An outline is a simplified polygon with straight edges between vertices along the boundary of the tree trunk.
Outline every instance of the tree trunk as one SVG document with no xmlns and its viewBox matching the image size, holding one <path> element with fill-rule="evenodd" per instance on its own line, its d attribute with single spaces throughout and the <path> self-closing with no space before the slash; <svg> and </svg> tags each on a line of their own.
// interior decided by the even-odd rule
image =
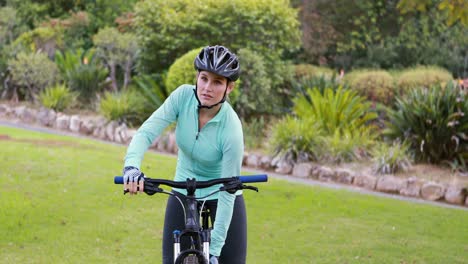
<svg viewBox="0 0 468 264">
<path fill-rule="evenodd" d="M 118 90 L 117 82 L 116 77 L 116 66 L 113 62 L 109 64 L 110 71 L 111 85 L 114 92 L 117 92 Z"/>
<path fill-rule="evenodd" d="M 132 60 L 128 58 L 125 64 L 124 83 L 123 85 L 124 87 L 125 90 L 130 82 L 131 78 L 131 70 Z"/>
</svg>

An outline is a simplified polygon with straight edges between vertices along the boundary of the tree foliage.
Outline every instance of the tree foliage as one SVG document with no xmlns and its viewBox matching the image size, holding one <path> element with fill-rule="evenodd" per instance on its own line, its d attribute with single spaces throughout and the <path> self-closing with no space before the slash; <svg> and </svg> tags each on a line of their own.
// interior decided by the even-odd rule
<svg viewBox="0 0 468 264">
<path fill-rule="evenodd" d="M 303 32 L 303 49 L 296 59 L 310 63 L 324 65 L 348 70 L 354 68 L 382 68 L 386 69 L 410 67 L 420 64 L 425 65 L 437 65 L 448 69 L 457 77 L 468 76 L 468 40 L 467 25 L 463 23 L 461 16 L 468 11 L 467 1 L 461 0 L 403 0 L 399 1 L 373 0 L 356 1 L 348 0 L 327 1 L 323 0 L 294 1 L 301 10 L 301 24 Z M 456 19 L 452 24 L 449 19 Z"/>
<path fill-rule="evenodd" d="M 432 8 L 436 8 L 442 11 L 447 13 L 447 19 L 446 21 L 448 25 L 452 25 L 458 21 L 464 25 L 468 27 L 468 1 L 464 0 L 443 0 L 439 1 L 427 0 L 400 0 L 398 3 L 398 7 L 404 15 L 405 13 L 420 12 L 426 12 Z"/>
<path fill-rule="evenodd" d="M 55 64 L 48 58 L 46 54 L 38 52 L 39 53 L 19 53 L 15 59 L 9 60 L 8 65 L 10 72 L 11 78 L 9 82 L 15 91 L 13 96 L 17 97 L 19 96 L 28 100 L 37 101 L 39 93 L 47 87 L 57 82 L 59 78 L 58 70 Z"/>
<path fill-rule="evenodd" d="M 201 46 L 220 44 L 224 45 L 235 51 L 241 48 L 247 48 L 273 58 L 280 58 L 283 53 L 298 48 L 300 43 L 300 34 L 295 10 L 289 7 L 289 1 L 245 0 L 222 1 L 212 0 L 203 1 L 179 0 L 170 1 L 158 0 L 147 0 L 136 3 L 135 12 L 135 26 L 143 54 L 140 61 L 140 69 L 146 72 L 159 72 L 169 67 L 175 60 L 188 51 Z"/>
</svg>

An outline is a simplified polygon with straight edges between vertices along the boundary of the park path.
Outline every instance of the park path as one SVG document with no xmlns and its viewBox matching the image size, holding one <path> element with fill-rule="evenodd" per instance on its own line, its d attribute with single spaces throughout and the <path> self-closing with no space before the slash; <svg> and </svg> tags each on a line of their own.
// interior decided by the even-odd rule
<svg viewBox="0 0 468 264">
<path fill-rule="evenodd" d="M 427 200 L 392 194 L 368 190 L 351 185 L 341 184 L 330 182 L 325 182 L 309 179 L 300 178 L 288 175 L 279 174 L 269 171 L 260 170 L 243 166 L 243 171 L 253 174 L 267 174 L 271 178 L 301 184 L 313 186 L 318 186 L 330 189 L 340 190 L 344 190 L 372 196 L 383 197 L 404 201 L 415 203 L 426 204 L 448 208 L 459 209 L 468 211 L 467 207 L 440 202 L 430 201 Z M 19 128 L 27 130 L 52 134 L 61 135 L 84 138 L 97 141 L 108 144 L 119 145 L 123 145 L 116 143 L 103 140 L 70 132 L 57 130 L 50 128 L 22 123 L 9 120 L 0 119 L 0 126 Z M 149 151 L 163 155 L 176 157 L 176 155 L 151 149 Z"/>
</svg>

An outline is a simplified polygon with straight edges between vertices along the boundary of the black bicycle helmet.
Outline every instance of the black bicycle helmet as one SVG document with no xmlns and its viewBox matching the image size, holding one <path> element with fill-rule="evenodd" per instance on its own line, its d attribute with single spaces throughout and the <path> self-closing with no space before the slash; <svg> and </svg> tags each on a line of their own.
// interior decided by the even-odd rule
<svg viewBox="0 0 468 264">
<path fill-rule="evenodd" d="M 214 73 L 225 77 L 231 81 L 236 81 L 239 77 L 240 67 L 237 56 L 224 46 L 217 45 L 215 46 L 208 46 L 202 49 L 198 56 L 195 58 L 194 65 L 196 70 L 201 71 L 206 71 Z"/>
</svg>

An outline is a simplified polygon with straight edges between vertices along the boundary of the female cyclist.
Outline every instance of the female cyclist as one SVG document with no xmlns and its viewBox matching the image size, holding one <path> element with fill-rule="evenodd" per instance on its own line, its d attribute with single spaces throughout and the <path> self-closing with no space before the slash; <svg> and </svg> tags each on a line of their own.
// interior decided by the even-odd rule
<svg viewBox="0 0 468 264">
<path fill-rule="evenodd" d="M 236 55 L 223 46 L 209 46 L 202 49 L 194 61 L 197 76 L 195 86 L 185 84 L 177 88 L 166 100 L 141 126 L 132 140 L 128 148 L 123 169 L 125 188 L 129 190 L 131 194 L 137 194 L 137 187 L 141 185 L 143 175 L 140 171 L 140 165 L 144 154 L 155 138 L 159 136 L 166 127 L 176 121 L 176 141 L 179 149 L 175 176 L 174 181 L 184 181 L 188 178 L 194 178 L 198 180 L 208 180 L 223 177 L 230 177 L 240 175 L 244 148 L 242 127 L 239 118 L 229 103 L 224 101 L 234 88 L 234 83 L 239 77 L 239 62 Z M 217 263 L 218 259 L 220 263 L 246 263 L 246 217 L 244 201 L 240 190 L 235 194 L 221 192 L 211 198 L 204 204 L 210 209 L 213 228 L 211 234 L 210 255 L 210 263 Z M 173 263 L 173 230 L 182 230 L 184 226 L 183 210 L 175 198 L 170 196 L 167 203 L 163 236 L 163 264 Z M 202 197 L 217 189 L 215 187 L 197 190 L 196 197 Z M 181 195 L 186 194 L 185 190 L 173 189 Z"/>
</svg>

